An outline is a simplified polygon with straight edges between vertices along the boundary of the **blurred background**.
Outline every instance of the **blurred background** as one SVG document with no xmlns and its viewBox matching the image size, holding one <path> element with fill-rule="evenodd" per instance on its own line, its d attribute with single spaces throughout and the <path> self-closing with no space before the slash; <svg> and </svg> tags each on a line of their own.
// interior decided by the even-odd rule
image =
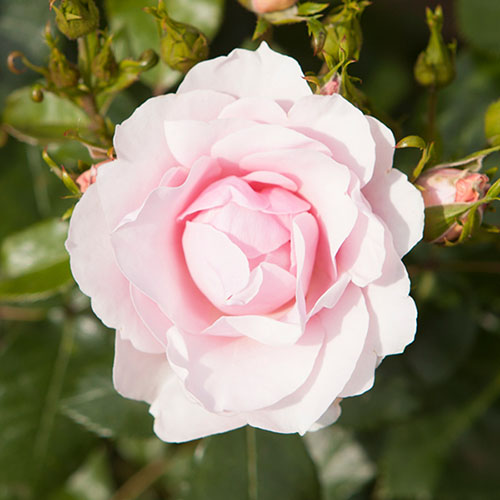
<svg viewBox="0 0 500 500">
<path fill-rule="evenodd" d="M 181 445 L 164 444 L 154 436 L 147 405 L 120 398 L 112 387 L 113 332 L 107 330 L 93 317 L 88 300 L 73 285 L 63 244 L 68 226 L 60 218 L 73 203 L 61 181 L 51 173 L 40 154 L 45 146 L 56 162 L 74 169 L 76 158 L 89 159 L 85 148 L 73 141 L 55 141 L 81 117 L 48 97 L 40 105 L 24 98 L 38 75 L 29 71 L 15 76 L 6 67 L 8 53 L 19 49 L 35 64 L 46 64 L 49 51 L 41 36 L 47 19 L 54 21 L 46 0 L 0 0 L 0 212 L 0 500 L 151 500 L 176 499 L 241 500 L 249 498 L 244 430 Z M 412 278 L 412 294 L 420 310 L 417 340 L 400 356 L 386 359 L 377 372 L 375 387 L 365 395 L 342 402 L 343 414 L 335 425 L 302 438 L 258 431 L 259 499 L 293 500 L 402 499 L 497 500 L 500 494 L 500 294 L 500 237 L 483 233 L 464 245 L 444 248 L 421 242 L 405 260 Z M 500 3 L 495 0 L 441 1 L 445 18 L 444 39 L 457 39 L 456 79 L 439 93 L 437 111 L 439 161 L 450 161 L 485 148 L 484 115 L 489 104 L 500 97 Z M 413 80 L 413 65 L 429 39 L 424 10 L 438 2 L 419 0 L 373 0 L 361 18 L 364 42 L 359 62 L 350 65 L 350 72 L 361 79 L 360 89 L 370 98 L 372 112 L 390 125 L 398 139 L 410 134 L 424 134 L 428 93 Z M 173 18 L 196 25 L 211 38 L 210 57 L 226 54 L 234 48 L 257 46 L 251 39 L 257 18 L 234 0 L 168 0 L 166 4 Z M 100 0 L 101 26 L 109 25 L 114 34 L 113 47 L 118 55 L 138 57 L 145 48 L 159 48 L 154 24 L 139 7 L 157 4 L 149 0 Z M 118 96 L 110 108 L 110 118 L 117 124 L 152 94 L 175 90 L 181 76 L 163 65 L 143 74 L 140 80 Z M 318 71 L 322 63 L 313 55 L 304 23 L 274 29 L 273 47 L 298 59 L 305 71 Z M 418 150 L 403 150 L 396 153 L 395 165 L 408 173 L 419 160 Z M 500 224 L 499 214 L 489 210 L 485 217 L 490 224 Z M 66 56 L 75 57 L 74 43 L 65 41 Z M 487 159 L 487 167 L 498 165 L 498 152 Z"/>
</svg>

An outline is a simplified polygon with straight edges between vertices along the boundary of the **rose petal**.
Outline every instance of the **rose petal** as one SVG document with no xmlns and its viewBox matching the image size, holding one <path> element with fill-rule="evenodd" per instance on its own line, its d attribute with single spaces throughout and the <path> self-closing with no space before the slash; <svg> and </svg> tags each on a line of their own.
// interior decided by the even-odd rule
<svg viewBox="0 0 500 500">
<path fill-rule="evenodd" d="M 199 63 L 188 72 L 178 90 L 178 95 L 196 89 L 204 89 L 208 88 L 239 97 L 256 96 L 275 98 L 280 104 L 288 105 L 295 99 L 312 94 L 309 86 L 303 78 L 302 70 L 296 61 L 289 57 L 281 55 L 271 50 L 263 41 L 257 51 L 251 51 L 240 49 L 235 49 L 228 55 Z"/>
<path fill-rule="evenodd" d="M 283 108 L 277 104 L 274 100 L 267 98 L 253 96 L 239 99 L 224 108 L 218 117 L 223 119 L 230 118 L 242 118 L 252 120 L 257 122 L 277 124 L 281 125 L 286 123 L 287 119 L 287 115 Z"/>
<path fill-rule="evenodd" d="M 159 396 L 151 406 L 150 411 L 155 418 L 154 430 L 158 437 L 167 442 L 182 442 L 205 437 L 209 435 L 220 433 L 235 429 L 246 424 L 244 416 L 209 412 L 191 398 L 189 396 L 176 376 L 171 375 L 165 383 Z"/>
<path fill-rule="evenodd" d="M 130 342 L 121 338 L 120 332 L 117 332 L 115 339 L 115 355 L 113 369 L 113 381 L 115 388 L 122 396 L 133 399 L 139 400 L 143 400 L 149 403 L 155 400 L 170 371 L 165 354 L 149 354 L 136 350 Z"/>
<path fill-rule="evenodd" d="M 119 269 L 115 259 L 96 186 L 94 183 L 87 190 L 74 210 L 67 240 L 66 247 L 70 255 L 70 261 L 72 273 L 82 292 L 91 297 L 92 308 L 96 314 L 103 322 L 108 327 L 122 330 L 122 336 L 132 341 L 136 347 L 146 352 L 161 352 L 163 349 L 161 345 L 148 330 L 137 314 L 131 300 L 128 282 Z M 118 301 L 121 307 L 115 307 Z"/>
<path fill-rule="evenodd" d="M 297 101 L 288 114 L 291 126 L 303 133 L 328 146 L 334 159 L 338 162 L 348 166 L 360 179 L 361 185 L 365 185 L 372 176 L 375 162 L 375 143 L 365 116 L 362 112 L 337 93 L 330 96 L 313 95 Z"/>
<path fill-rule="evenodd" d="M 168 331 L 168 346 L 167 355 L 172 367 L 181 378 L 185 377 L 185 386 L 208 410 L 217 412 L 224 411 L 249 411 L 271 405 L 296 390 L 310 374 L 323 341 L 324 332 L 320 330 L 312 332 L 306 339 L 302 338 L 294 345 L 269 346 L 244 337 L 234 338 L 185 334 L 174 327 Z"/>
<path fill-rule="evenodd" d="M 373 179 L 363 189 L 363 193 L 368 200 L 374 212 L 384 220 L 391 234 L 398 255 L 403 256 L 422 238 L 424 221 L 424 204 L 420 192 L 407 179 L 406 175 L 395 169 L 391 169 L 394 146 L 394 138 L 390 130 L 374 118 L 367 117 L 376 142 L 377 160 Z"/>
<path fill-rule="evenodd" d="M 277 432 L 288 433 L 294 432 L 305 433 L 325 412 L 335 400 L 353 373 L 367 335 L 369 317 L 363 296 L 359 288 L 351 285 L 333 309 L 324 309 L 308 322 L 307 329 L 302 339 L 319 331 L 325 331 L 325 341 L 312 372 L 303 385 L 295 392 L 269 408 L 254 412 L 248 416 L 250 425 Z"/>
</svg>

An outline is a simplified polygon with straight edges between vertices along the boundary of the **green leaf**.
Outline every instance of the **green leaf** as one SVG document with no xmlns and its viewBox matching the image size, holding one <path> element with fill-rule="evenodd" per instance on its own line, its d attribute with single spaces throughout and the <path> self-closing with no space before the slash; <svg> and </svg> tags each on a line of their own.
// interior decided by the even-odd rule
<svg viewBox="0 0 500 500">
<path fill-rule="evenodd" d="M 426 146 L 426 144 L 424 140 L 419 136 L 413 135 L 402 138 L 396 145 L 396 148 L 417 148 L 423 150 Z"/>
<path fill-rule="evenodd" d="M 346 500 L 350 499 L 375 477 L 376 470 L 374 465 L 361 445 L 355 438 L 352 432 L 348 431 L 337 424 L 305 435 L 305 441 L 312 456 L 318 467 L 320 477 L 324 492 L 323 500 Z"/>
<path fill-rule="evenodd" d="M 61 404 L 63 413 L 89 430 L 102 437 L 109 437 L 126 436 L 134 438 L 152 437 L 153 420 L 149 414 L 147 405 L 141 402 L 129 400 L 119 395 L 113 387 L 107 368 L 105 374 L 90 373 L 80 379 L 76 388 L 69 398 L 63 400 Z"/>
<path fill-rule="evenodd" d="M 114 34 L 113 43 L 113 49 L 119 59 L 130 57 L 138 58 L 143 51 L 151 48 L 159 52 L 160 43 L 157 26 L 153 17 L 143 11 L 143 7 L 157 6 L 157 0 L 105 0 L 105 7 L 111 30 Z M 187 2 L 183 0 L 170 0 L 167 4 L 168 13 L 174 20 L 190 24 L 201 30 L 204 34 L 211 38 L 215 35 L 222 20 L 224 0 L 191 0 Z M 173 85 L 181 78 L 182 74 L 171 69 L 160 60 L 157 66 L 141 75 L 141 80 L 157 92 L 161 92 Z"/>
<path fill-rule="evenodd" d="M 270 29 L 272 25 L 263 17 L 259 16 L 257 20 L 257 23 L 252 37 L 252 41 L 258 40 L 261 37 Z"/>
<path fill-rule="evenodd" d="M 71 382 L 70 375 L 82 360 L 88 364 L 98 357 L 98 353 L 77 340 L 78 336 L 73 323 L 67 324 L 61 335 L 61 325 L 41 321 L 35 328 L 18 324 L 10 328 L 0 355 L 0 426 L 2 430 L 2 444 L 0 448 L 0 483 L 5 491 L 10 492 L 9 500 L 36 500 L 47 497 L 46 492 L 59 486 L 80 464 L 95 441 L 92 435 L 58 412 L 58 400 Z"/>
<path fill-rule="evenodd" d="M 24 230 L 9 236 L 3 241 L 0 250 L 0 261 L 2 269 L 2 276 L 0 280 L 0 300 L 13 302 L 32 301 L 48 297 L 64 289 L 73 282 L 69 266 L 69 257 L 63 245 L 67 235 L 67 223 L 54 219 L 50 219 L 37 223 Z"/>
<path fill-rule="evenodd" d="M 330 3 L 305 2 L 298 4 L 298 14 L 302 16 L 310 16 L 321 12 L 330 6 Z"/>
<path fill-rule="evenodd" d="M 72 103 L 46 91 L 44 99 L 41 103 L 35 103 L 31 98 L 31 88 L 25 87 L 14 91 L 7 97 L 2 119 L 8 132 L 20 140 L 32 144 L 46 144 L 52 142 L 59 142 L 67 140 L 63 134 L 68 130 L 77 130 L 82 135 L 87 135 L 90 122 L 88 117 L 82 110 Z"/>
<path fill-rule="evenodd" d="M 9 236 L 4 239 L 0 248 L 0 261 L 2 273 L 9 277 L 16 277 L 31 271 L 39 270 L 68 259 L 68 255 L 64 247 L 68 229 L 68 224 L 57 219 L 47 219 Z"/>
<path fill-rule="evenodd" d="M 496 55 L 500 55 L 500 39 L 498 35 L 498 20 L 500 17 L 500 3 L 492 0 L 457 0 L 457 9 L 458 25 L 461 32 L 472 46 L 483 51 Z"/>
<path fill-rule="evenodd" d="M 203 441 L 196 452 L 192 476 L 189 481 L 191 485 L 189 500 L 204 500 L 208 499 L 227 500 L 274 500 L 278 499 L 297 500 L 318 500 L 320 496 L 319 485 L 314 465 L 300 437 L 293 435 L 282 435 L 246 427 L 232 432 L 211 437 Z"/>
<path fill-rule="evenodd" d="M 484 197 L 492 199 L 498 197 L 500 194 L 500 178 L 493 183 Z"/>
<path fill-rule="evenodd" d="M 464 214 L 471 209 L 471 204 L 461 203 L 456 203 L 443 206 L 439 205 L 427 207 L 425 209 L 425 219 L 424 238 L 428 241 L 434 241 L 440 237 Z"/>
</svg>

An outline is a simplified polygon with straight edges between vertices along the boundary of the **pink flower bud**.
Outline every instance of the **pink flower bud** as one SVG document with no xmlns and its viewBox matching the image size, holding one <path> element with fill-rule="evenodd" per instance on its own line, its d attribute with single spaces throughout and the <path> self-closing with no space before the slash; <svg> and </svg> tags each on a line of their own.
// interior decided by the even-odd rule
<svg viewBox="0 0 500 500">
<path fill-rule="evenodd" d="M 490 186 L 488 177 L 484 174 L 453 168 L 435 168 L 429 170 L 419 177 L 417 183 L 422 189 L 422 194 L 426 208 L 436 206 L 442 206 L 454 204 L 473 204 L 484 196 Z M 442 236 L 434 241 L 443 242 L 444 240 L 455 241 L 459 237 L 462 231 L 462 226 L 457 223 L 453 223 Z M 466 222 L 468 215 L 468 211 L 461 218 L 462 222 Z M 480 206 L 478 210 L 481 217 L 484 210 L 484 206 Z"/>
<path fill-rule="evenodd" d="M 76 182 L 80 189 L 83 194 L 87 190 L 89 186 L 95 183 L 97 175 L 97 170 L 100 166 L 114 160 L 106 160 L 100 163 L 93 165 L 87 170 L 80 175 L 76 180 Z"/>
<path fill-rule="evenodd" d="M 278 11 L 286 9 L 293 6 L 298 0 L 239 0 L 245 7 L 259 14 Z"/>
</svg>

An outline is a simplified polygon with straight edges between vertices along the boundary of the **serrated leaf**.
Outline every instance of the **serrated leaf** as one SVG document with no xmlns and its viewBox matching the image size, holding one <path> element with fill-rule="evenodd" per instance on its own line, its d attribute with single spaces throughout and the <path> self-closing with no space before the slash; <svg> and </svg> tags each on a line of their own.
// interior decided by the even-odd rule
<svg viewBox="0 0 500 500">
<path fill-rule="evenodd" d="M 68 130 L 77 130 L 82 135 L 88 135 L 90 121 L 87 115 L 79 108 L 69 101 L 48 92 L 44 95 L 44 100 L 40 103 L 35 103 L 31 98 L 31 87 L 23 87 L 12 92 L 7 98 L 2 117 L 2 121 L 8 132 L 20 140 L 32 144 L 40 144 L 44 145 L 53 142 L 62 142 L 68 140 L 63 134 Z"/>
<path fill-rule="evenodd" d="M 153 17 L 142 10 L 145 7 L 157 6 L 157 0 L 105 0 L 105 7 L 111 30 L 114 34 L 113 48 L 118 59 L 132 57 L 137 58 L 144 50 L 152 49 L 159 52 L 160 43 L 157 25 Z M 170 0 L 167 4 L 168 13 L 174 20 L 190 24 L 201 30 L 204 34 L 211 38 L 215 35 L 222 20 L 224 0 L 191 0 L 187 2 L 183 0 Z M 163 91 L 180 80 L 182 74 L 173 70 L 160 60 L 156 67 L 141 74 L 141 80 L 158 92 Z"/>
<path fill-rule="evenodd" d="M 319 500 L 320 494 L 319 485 L 314 465 L 300 437 L 296 435 L 285 435 L 268 432 L 247 427 L 228 433 L 211 437 L 203 441 L 195 453 L 197 459 L 193 465 L 193 472 L 189 482 L 192 488 L 187 500 L 204 500 L 208 499 L 227 500 L 275 500 L 279 498 L 290 500 Z"/>
<path fill-rule="evenodd" d="M 62 261 L 68 260 L 68 255 L 64 247 L 64 243 L 67 237 L 68 224 L 57 219 L 49 219 L 37 223 L 23 230 L 6 237 L 1 244 L 0 251 L 0 268 L 3 275 L 12 278 L 30 272 L 49 267 Z"/>
<path fill-rule="evenodd" d="M 91 373 L 82 378 L 72 394 L 61 402 L 62 412 L 69 417 L 83 426 L 90 431 L 102 437 L 114 437 L 123 436 L 141 438 L 152 436 L 153 420 L 149 414 L 147 405 L 141 402 L 129 400 L 119 395 L 113 387 L 108 369 L 105 374 Z"/>
<path fill-rule="evenodd" d="M 434 241 L 443 235 L 458 219 L 461 216 L 471 209 L 472 205 L 464 203 L 454 203 L 456 204 L 430 206 L 425 208 L 425 217 L 424 238 L 428 241 Z"/>
</svg>

